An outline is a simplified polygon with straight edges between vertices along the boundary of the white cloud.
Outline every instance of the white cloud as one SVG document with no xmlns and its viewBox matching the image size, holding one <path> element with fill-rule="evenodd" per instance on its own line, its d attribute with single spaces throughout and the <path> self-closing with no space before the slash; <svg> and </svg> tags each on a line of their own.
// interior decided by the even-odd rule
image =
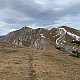
<svg viewBox="0 0 80 80">
<path fill-rule="evenodd" d="M 12 31 L 15 31 L 17 29 L 10 26 L 12 25 L 5 22 L 1 21 L 0 22 L 0 37 L 2 35 L 6 35 L 8 33 Z"/>
<path fill-rule="evenodd" d="M 18 29 L 6 29 L 2 28 L 1 30 L 0 28 L 0 36 L 8 34 L 8 33 L 16 30 Z"/>
<path fill-rule="evenodd" d="M 5 34 L 16 29 L 18 29 L 24 26 L 29 26 L 33 28 L 42 27 L 47 27 L 51 25 L 52 26 L 57 26 L 64 25 L 75 26 L 75 28 L 79 28 L 77 27 L 80 26 L 80 14 L 79 16 L 80 12 L 80 0 L 0 0 L 0 35 L 3 34 Z"/>
<path fill-rule="evenodd" d="M 64 25 L 72 27 L 78 29 L 80 29 L 80 14 L 76 14 L 78 15 L 67 15 L 54 22 L 54 25 L 52 26 L 63 26 Z"/>
</svg>

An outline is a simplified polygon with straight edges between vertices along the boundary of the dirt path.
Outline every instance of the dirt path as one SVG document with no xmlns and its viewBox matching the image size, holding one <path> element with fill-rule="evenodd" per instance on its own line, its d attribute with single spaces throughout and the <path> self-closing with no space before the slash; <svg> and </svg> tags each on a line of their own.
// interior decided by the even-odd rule
<svg viewBox="0 0 80 80">
<path fill-rule="evenodd" d="M 37 80 L 36 73 L 34 69 L 33 61 L 34 61 L 32 52 L 30 55 L 29 53 L 29 69 L 28 74 L 29 76 L 29 80 Z"/>
<path fill-rule="evenodd" d="M 80 59 L 79 59 L 69 56 L 68 55 L 61 52 L 60 52 L 54 48 L 50 49 L 49 48 L 45 50 L 32 49 L 28 48 L 21 48 L 15 49 L 11 48 L 11 50 L 7 48 L 6 50 L 5 48 L 5 53 L 1 48 L 0 55 L 0 80 L 80 80 Z"/>
</svg>

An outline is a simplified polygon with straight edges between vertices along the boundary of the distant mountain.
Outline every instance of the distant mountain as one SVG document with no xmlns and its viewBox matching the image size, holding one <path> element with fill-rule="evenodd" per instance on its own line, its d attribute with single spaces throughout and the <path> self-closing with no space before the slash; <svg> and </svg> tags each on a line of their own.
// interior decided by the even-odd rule
<svg viewBox="0 0 80 80">
<path fill-rule="evenodd" d="M 0 41 L 2 41 L 3 40 L 5 36 L 0 36 Z"/>
<path fill-rule="evenodd" d="M 80 47 L 75 44 L 71 42 L 74 41 L 80 41 L 80 31 L 66 26 L 60 26 L 62 27 L 54 28 L 53 28 L 50 30 L 42 28 L 34 29 L 28 27 L 24 27 L 16 31 L 11 32 L 6 35 L 4 39 L 4 42 L 6 42 L 21 46 L 32 47 L 40 48 L 43 49 L 49 46 L 56 46 L 54 47 L 61 49 L 59 50 L 65 51 L 70 53 L 74 50 L 76 50 Z"/>
</svg>

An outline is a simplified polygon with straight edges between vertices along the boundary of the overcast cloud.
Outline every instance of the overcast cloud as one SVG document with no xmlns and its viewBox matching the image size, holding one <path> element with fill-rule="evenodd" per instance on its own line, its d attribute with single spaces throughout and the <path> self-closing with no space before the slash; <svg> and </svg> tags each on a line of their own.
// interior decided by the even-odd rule
<svg viewBox="0 0 80 80">
<path fill-rule="evenodd" d="M 0 35 L 4 35 L 11 31 L 13 31 L 20 28 L 24 26 L 29 26 L 33 28 L 42 27 L 54 27 L 63 25 L 67 25 L 75 28 L 80 29 L 80 8 L 79 10 L 80 6 L 80 0 L 0 0 Z"/>
</svg>

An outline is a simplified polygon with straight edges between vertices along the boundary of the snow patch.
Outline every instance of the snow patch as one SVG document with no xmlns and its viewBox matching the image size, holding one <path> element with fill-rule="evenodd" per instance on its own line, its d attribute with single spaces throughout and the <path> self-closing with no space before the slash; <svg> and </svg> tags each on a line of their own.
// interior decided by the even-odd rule
<svg viewBox="0 0 80 80">
<path fill-rule="evenodd" d="M 73 41 L 75 41 L 74 39 Z"/>
<path fill-rule="evenodd" d="M 60 37 L 56 39 L 56 44 L 59 45 L 59 40 L 63 38 L 66 33 L 71 36 L 75 39 L 79 41 L 80 41 L 80 36 L 77 35 L 70 32 L 68 32 L 63 28 L 58 28 L 57 32 L 58 34 L 56 35 L 60 35 Z M 66 43 L 66 41 L 62 41 L 65 43 Z M 54 36 L 53 35 L 53 37 L 54 37 Z"/>
<path fill-rule="evenodd" d="M 77 40 L 79 40 L 80 38 L 80 36 L 77 36 L 77 35 L 70 32 L 67 32 L 67 34 L 71 36 Z"/>
<path fill-rule="evenodd" d="M 47 38 L 42 34 L 39 35 L 43 38 Z"/>
<path fill-rule="evenodd" d="M 58 28 L 58 34 L 60 34 L 61 35 L 66 33 L 67 31 L 63 28 Z"/>
<path fill-rule="evenodd" d="M 52 29 L 47 29 L 50 30 Z"/>
<path fill-rule="evenodd" d="M 59 35 L 59 34 L 56 35 L 52 37 L 55 37 Z"/>
<path fill-rule="evenodd" d="M 65 42 L 67 41 L 63 40 L 64 43 L 67 43 Z"/>
<path fill-rule="evenodd" d="M 59 42 L 58 41 L 65 35 L 67 31 L 63 28 L 58 28 L 58 32 L 57 30 L 58 34 L 56 35 L 62 35 L 57 39 L 56 40 L 56 44 L 59 45 Z"/>
<path fill-rule="evenodd" d="M 61 41 L 61 46 L 63 44 Z"/>
</svg>

